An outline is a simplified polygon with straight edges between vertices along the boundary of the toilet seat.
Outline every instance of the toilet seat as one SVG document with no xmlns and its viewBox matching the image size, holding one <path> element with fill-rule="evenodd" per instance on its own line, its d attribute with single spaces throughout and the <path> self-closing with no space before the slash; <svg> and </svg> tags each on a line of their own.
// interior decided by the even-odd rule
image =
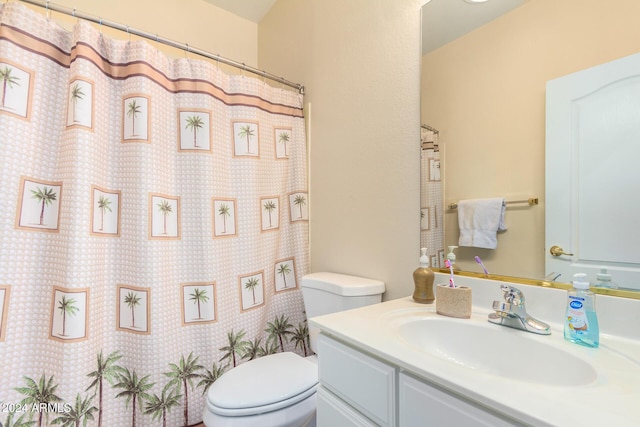
<svg viewBox="0 0 640 427">
<path fill-rule="evenodd" d="M 291 406 L 315 394 L 318 381 L 318 370 L 317 365 L 291 352 L 283 352 L 259 358 L 238 366 L 225 373 L 212 384 L 207 394 L 207 406 L 212 413 L 228 417 L 235 417 L 255 415 L 273 411 Z"/>
</svg>

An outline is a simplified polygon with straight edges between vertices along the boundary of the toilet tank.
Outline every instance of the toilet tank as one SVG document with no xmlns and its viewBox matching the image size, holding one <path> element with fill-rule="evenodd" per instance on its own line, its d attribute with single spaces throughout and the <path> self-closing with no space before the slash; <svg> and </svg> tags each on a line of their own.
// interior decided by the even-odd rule
<svg viewBox="0 0 640 427">
<path fill-rule="evenodd" d="M 385 290 L 385 285 L 382 281 L 354 276 L 327 272 L 318 272 L 303 276 L 301 280 L 301 286 L 307 318 L 309 318 L 379 303 Z M 310 325 L 309 329 L 311 348 L 316 351 L 315 342 L 318 331 Z"/>
</svg>

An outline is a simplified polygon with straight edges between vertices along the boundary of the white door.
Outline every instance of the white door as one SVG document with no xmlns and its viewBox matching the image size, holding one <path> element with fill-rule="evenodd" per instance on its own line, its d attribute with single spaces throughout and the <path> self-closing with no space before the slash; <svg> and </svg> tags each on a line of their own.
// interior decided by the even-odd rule
<svg viewBox="0 0 640 427">
<path fill-rule="evenodd" d="M 640 54 L 636 54 L 547 82 L 546 115 L 546 273 L 562 273 L 558 281 L 569 282 L 577 271 L 587 273 L 589 281 L 594 282 L 601 267 L 606 267 L 615 282 L 626 288 L 640 289 Z M 552 256 L 550 252 L 551 246 L 558 246 L 571 255 Z"/>
</svg>

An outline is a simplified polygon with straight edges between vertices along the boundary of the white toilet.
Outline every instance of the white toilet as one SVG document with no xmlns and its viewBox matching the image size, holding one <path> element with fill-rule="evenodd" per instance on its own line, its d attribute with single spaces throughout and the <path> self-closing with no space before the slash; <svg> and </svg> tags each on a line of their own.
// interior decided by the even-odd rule
<svg viewBox="0 0 640 427">
<path fill-rule="evenodd" d="M 248 426 L 299 427 L 315 427 L 316 399 L 315 393 L 318 381 L 318 373 L 316 355 L 305 358 L 291 352 L 284 352 L 262 357 L 242 364 L 228 371 L 212 384 L 208 391 L 203 417 L 204 424 L 208 427 L 244 427 Z M 385 285 L 381 281 L 333 273 L 322 272 L 309 274 L 302 278 L 301 283 L 305 310 L 308 318 L 365 306 L 381 302 L 381 297 L 385 290 Z M 310 325 L 309 329 L 311 349 L 315 352 L 318 331 Z"/>
</svg>

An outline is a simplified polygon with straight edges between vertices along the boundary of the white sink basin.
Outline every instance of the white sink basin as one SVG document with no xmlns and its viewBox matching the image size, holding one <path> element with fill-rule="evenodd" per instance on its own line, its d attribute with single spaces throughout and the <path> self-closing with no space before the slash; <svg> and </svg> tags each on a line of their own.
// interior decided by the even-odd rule
<svg viewBox="0 0 640 427">
<path fill-rule="evenodd" d="M 579 386 L 593 383 L 597 376 L 594 368 L 588 363 L 576 356 L 555 346 L 544 343 L 545 336 L 529 337 L 530 333 L 475 320 L 455 319 L 433 315 L 426 317 L 411 317 L 392 324 L 397 330 L 397 336 L 406 343 L 434 356 L 465 368 L 510 379 L 553 386 Z"/>
</svg>

